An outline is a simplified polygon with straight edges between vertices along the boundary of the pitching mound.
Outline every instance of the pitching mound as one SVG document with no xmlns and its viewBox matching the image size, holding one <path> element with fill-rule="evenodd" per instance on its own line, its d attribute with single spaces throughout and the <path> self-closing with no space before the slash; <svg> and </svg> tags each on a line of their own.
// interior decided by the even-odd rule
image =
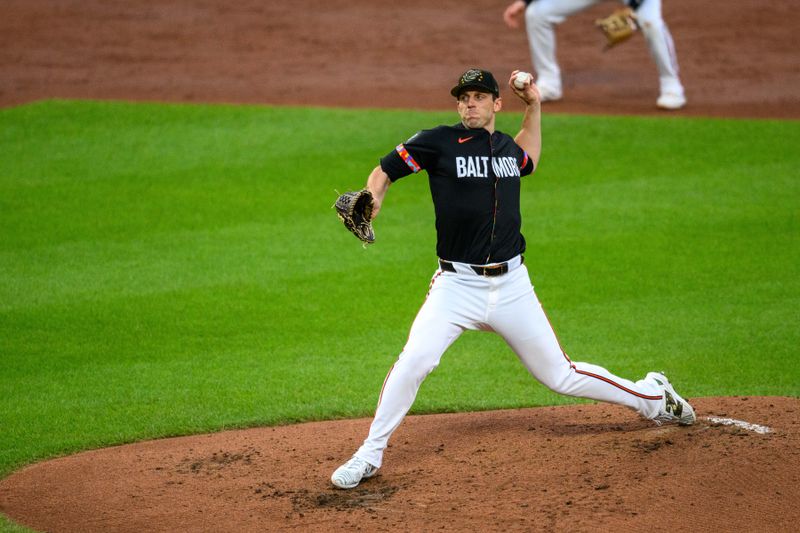
<svg viewBox="0 0 800 533">
<path fill-rule="evenodd" d="M 779 397 L 697 398 L 698 423 L 693 427 L 655 426 L 623 408 L 606 404 L 408 417 L 394 436 L 381 473 L 350 492 L 334 489 L 328 482 L 331 472 L 356 449 L 368 429 L 369 419 L 323 422 L 158 440 L 83 453 L 30 466 L 0 482 L 0 511 L 22 524 L 45 531 L 171 531 L 340 530 L 345 529 L 479 531 L 535 530 L 590 531 L 611 529 L 661 531 L 793 531 L 800 518 L 800 400 Z"/>
</svg>

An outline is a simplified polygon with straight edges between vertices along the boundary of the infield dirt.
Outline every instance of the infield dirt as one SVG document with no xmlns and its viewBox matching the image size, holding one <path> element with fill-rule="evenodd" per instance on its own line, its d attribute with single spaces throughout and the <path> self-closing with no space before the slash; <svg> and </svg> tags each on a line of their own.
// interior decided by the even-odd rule
<svg viewBox="0 0 800 533">
<path fill-rule="evenodd" d="M 449 89 L 465 69 L 476 65 L 493 71 L 501 81 L 514 69 L 531 70 L 525 31 L 506 29 L 501 16 L 507 0 L 459 0 L 384 2 L 361 0 L 299 0 L 291 2 L 244 0 L 230 4 L 218 0 L 188 1 L 184 0 L 112 2 L 103 1 L 3 0 L 0 11 L 0 106 L 47 98 L 74 98 L 441 109 L 455 109 Z M 800 118 L 800 65 L 794 36 L 800 23 L 798 2 L 764 2 L 760 0 L 670 0 L 663 2 L 664 16 L 673 34 L 689 105 L 674 115 Z M 641 34 L 605 53 L 603 37 L 593 26 L 594 19 L 608 14 L 617 4 L 604 2 L 568 19 L 558 30 L 558 53 L 564 74 L 565 100 L 545 105 L 545 112 L 656 114 L 657 73 Z M 507 97 L 507 109 L 522 109 L 516 98 Z"/>
<path fill-rule="evenodd" d="M 800 519 L 800 401 L 794 398 L 696 398 L 700 422 L 691 428 L 657 427 L 616 406 L 597 405 L 409 417 L 394 436 L 381 474 L 352 491 L 335 491 L 328 482 L 331 472 L 354 451 L 366 433 L 369 419 L 334 421 L 167 439 L 87 452 L 30 466 L 0 481 L 0 511 L 23 524 L 45 531 L 232 531 L 295 530 L 592 531 L 600 530 L 697 531 L 794 531 Z M 465 67 L 480 66 L 500 74 L 530 67 L 525 34 L 506 30 L 500 17 L 506 1 L 461 0 L 386 2 L 358 0 L 299 0 L 295 2 L 137 1 L 133 2 L 5 0 L 0 7 L 0 107 L 49 98 L 75 98 L 436 109 L 453 109 L 448 90 Z M 800 24 L 797 2 L 670 0 L 663 5 L 674 38 L 690 105 L 667 116 L 800 118 L 800 64 L 793 36 Z M 571 18 L 557 30 L 565 84 L 565 100 L 544 105 L 544 113 L 656 114 L 657 76 L 641 35 L 607 53 L 592 22 L 615 6 L 605 2 Z M 772 427 L 768 434 L 710 422 L 708 416 L 736 419 Z M 521 110 L 514 98 L 506 98 L 506 109 Z"/>
<path fill-rule="evenodd" d="M 0 482 L 0 510 L 19 522 L 45 532 L 121 531 L 400 531 L 794 531 L 800 517 L 800 399 L 741 397 L 694 399 L 701 420 L 692 427 L 658 426 L 619 406 L 591 405 L 408 417 L 395 434 L 379 474 L 351 491 L 334 489 L 328 479 L 333 470 L 355 450 L 368 429 L 369 419 L 320 422 L 160 440 L 86 452 L 33 465 Z M 770 426 L 770 433 L 709 422 L 708 416 Z"/>
</svg>

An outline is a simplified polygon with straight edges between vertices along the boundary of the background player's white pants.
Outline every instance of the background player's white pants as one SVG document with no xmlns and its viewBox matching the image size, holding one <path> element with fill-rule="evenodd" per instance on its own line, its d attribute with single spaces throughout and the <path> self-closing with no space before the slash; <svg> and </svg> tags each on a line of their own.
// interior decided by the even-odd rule
<svg viewBox="0 0 800 533">
<path fill-rule="evenodd" d="M 602 0 L 536 0 L 527 7 L 525 14 L 526 24 L 533 65 L 537 75 L 537 85 L 560 94 L 562 90 L 561 72 L 556 57 L 556 45 L 554 25 L 561 23 L 568 17 Z M 661 93 L 673 93 L 683 96 L 684 90 L 679 78 L 679 69 L 673 41 L 669 30 L 662 17 L 661 0 L 644 0 L 636 12 L 643 33 L 658 70 Z"/>
<path fill-rule="evenodd" d="M 429 294 L 412 325 L 407 343 L 385 380 L 378 407 L 367 438 L 355 455 L 380 468 L 384 451 L 391 436 L 411 407 L 422 382 L 433 369 L 437 367 L 444 352 L 465 330 L 494 331 L 503 337 L 533 376 L 549 388 L 562 394 L 621 404 L 635 410 L 648 419 L 658 414 L 662 399 L 661 391 L 655 383 L 640 380 L 635 383 L 618 377 L 596 365 L 571 362 L 563 352 L 531 285 L 526 268 L 517 256 L 510 264 L 519 266 L 505 275 L 490 278 L 476 275 L 465 265 L 455 263 L 459 273 L 436 271 Z"/>
</svg>

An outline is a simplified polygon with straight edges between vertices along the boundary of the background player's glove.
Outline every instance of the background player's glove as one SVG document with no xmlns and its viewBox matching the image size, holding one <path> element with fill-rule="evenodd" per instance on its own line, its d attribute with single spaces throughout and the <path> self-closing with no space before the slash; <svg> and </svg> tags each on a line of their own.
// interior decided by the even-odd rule
<svg viewBox="0 0 800 533">
<path fill-rule="evenodd" d="M 340 220 L 344 223 L 345 227 L 364 243 L 369 244 L 373 243 L 375 239 L 374 232 L 371 223 L 372 213 L 374 208 L 373 197 L 370 191 L 366 189 L 358 191 L 350 191 L 340 195 L 335 202 L 334 207 Z"/>
<path fill-rule="evenodd" d="M 627 7 L 615 11 L 607 17 L 595 20 L 595 24 L 605 36 L 607 41 L 605 49 L 609 49 L 616 45 L 625 41 L 631 37 L 638 28 L 636 17 L 632 9 Z"/>
</svg>

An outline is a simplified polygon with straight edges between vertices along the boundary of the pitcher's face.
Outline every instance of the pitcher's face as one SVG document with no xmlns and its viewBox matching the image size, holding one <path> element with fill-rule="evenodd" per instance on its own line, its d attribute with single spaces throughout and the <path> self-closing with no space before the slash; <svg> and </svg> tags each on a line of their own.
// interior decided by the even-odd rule
<svg viewBox="0 0 800 533">
<path fill-rule="evenodd" d="M 502 103 L 500 98 L 493 98 L 492 94 L 484 92 L 472 90 L 466 90 L 461 93 L 458 98 L 457 109 L 461 119 L 462 124 L 468 128 L 473 129 L 485 128 L 493 132 L 495 114 L 501 109 Z"/>
</svg>

